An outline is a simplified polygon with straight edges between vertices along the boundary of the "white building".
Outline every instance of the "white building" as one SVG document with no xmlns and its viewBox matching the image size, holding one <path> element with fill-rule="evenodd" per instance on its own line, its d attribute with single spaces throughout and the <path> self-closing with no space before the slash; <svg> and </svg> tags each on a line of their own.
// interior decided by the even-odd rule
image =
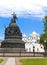
<svg viewBox="0 0 47 65">
<path fill-rule="evenodd" d="M 23 36 L 22 40 L 25 42 L 25 46 L 26 52 L 45 52 L 44 47 L 41 43 L 40 45 L 40 35 L 38 34 L 34 31 L 35 32 L 31 32 L 33 33 L 29 35 L 28 40 L 25 34 Z"/>
</svg>

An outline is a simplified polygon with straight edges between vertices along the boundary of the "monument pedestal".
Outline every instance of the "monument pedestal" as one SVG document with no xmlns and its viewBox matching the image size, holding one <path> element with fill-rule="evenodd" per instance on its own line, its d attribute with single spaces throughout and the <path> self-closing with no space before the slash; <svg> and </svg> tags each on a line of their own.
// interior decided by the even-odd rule
<svg viewBox="0 0 47 65">
<path fill-rule="evenodd" d="M 12 39 L 14 40 L 10 39 L 12 40 L 6 40 L 2 41 L 2 43 L 1 47 L 4 48 L 25 48 L 25 44 L 24 41 L 20 40 L 16 40 Z"/>
</svg>

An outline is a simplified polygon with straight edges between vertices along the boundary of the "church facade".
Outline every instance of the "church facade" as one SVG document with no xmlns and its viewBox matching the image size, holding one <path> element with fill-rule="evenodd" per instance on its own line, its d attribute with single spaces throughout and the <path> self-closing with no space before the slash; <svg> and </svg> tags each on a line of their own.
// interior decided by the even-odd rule
<svg viewBox="0 0 47 65">
<path fill-rule="evenodd" d="M 24 34 L 22 39 L 25 43 L 25 46 L 26 52 L 45 52 L 44 47 L 41 43 L 40 45 L 40 35 L 35 32 L 34 30 L 29 36 L 27 40 L 27 38 L 25 34 Z"/>
</svg>

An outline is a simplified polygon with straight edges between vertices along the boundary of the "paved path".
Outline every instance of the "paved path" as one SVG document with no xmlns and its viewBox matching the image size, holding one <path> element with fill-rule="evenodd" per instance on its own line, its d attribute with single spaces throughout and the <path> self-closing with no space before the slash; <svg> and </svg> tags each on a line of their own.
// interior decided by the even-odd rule
<svg viewBox="0 0 47 65">
<path fill-rule="evenodd" d="M 21 59 L 33 58 L 35 58 L 37 57 L 5 57 L 7 58 L 3 57 L 2 58 L 6 61 L 2 64 L 0 65 L 23 65 L 18 61 Z M 42 58 L 43 57 L 38 57 L 38 58 Z"/>
<path fill-rule="evenodd" d="M 11 57 L 9 58 L 8 58 L 5 64 L 6 65 L 15 65 L 15 58 Z"/>
</svg>

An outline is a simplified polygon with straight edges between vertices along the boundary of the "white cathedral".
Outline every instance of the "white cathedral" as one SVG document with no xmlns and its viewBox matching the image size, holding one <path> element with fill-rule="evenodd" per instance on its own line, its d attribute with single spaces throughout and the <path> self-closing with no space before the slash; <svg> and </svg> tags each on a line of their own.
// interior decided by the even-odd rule
<svg viewBox="0 0 47 65">
<path fill-rule="evenodd" d="M 25 48 L 26 52 L 45 52 L 44 47 L 41 43 L 40 45 L 40 35 L 38 34 L 34 31 L 29 35 L 28 39 L 25 34 L 23 34 L 22 39 L 25 43 Z"/>
</svg>

